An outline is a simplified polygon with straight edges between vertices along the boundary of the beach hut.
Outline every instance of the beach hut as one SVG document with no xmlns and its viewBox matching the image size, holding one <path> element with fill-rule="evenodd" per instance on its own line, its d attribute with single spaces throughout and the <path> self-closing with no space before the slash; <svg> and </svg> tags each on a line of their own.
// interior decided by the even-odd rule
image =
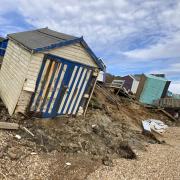
<svg viewBox="0 0 180 180">
<path fill-rule="evenodd" d="M 0 73 L 0 95 L 9 112 L 10 115 L 17 112 L 28 113 L 26 112 L 42 117 L 53 117 L 61 115 L 68 115 L 85 114 L 90 99 L 100 70 L 105 70 L 103 65 L 89 47 L 82 37 L 76 37 L 51 30 L 47 28 L 43 28 L 30 31 L 8 34 L 8 44 Z"/>
<path fill-rule="evenodd" d="M 141 80 L 137 77 L 132 75 L 128 75 L 121 77 L 122 81 L 123 79 L 124 81 L 123 87 L 129 92 L 132 92 L 134 95 L 136 92 L 139 84 L 139 80 Z"/>
<path fill-rule="evenodd" d="M 141 77 L 136 94 L 136 99 L 140 101 L 142 103 L 146 104 L 153 105 L 155 100 L 157 100 L 161 98 L 164 98 L 167 94 L 170 83 L 167 79 L 163 77 L 159 77 L 152 75 L 147 75 L 143 74 Z"/>
</svg>

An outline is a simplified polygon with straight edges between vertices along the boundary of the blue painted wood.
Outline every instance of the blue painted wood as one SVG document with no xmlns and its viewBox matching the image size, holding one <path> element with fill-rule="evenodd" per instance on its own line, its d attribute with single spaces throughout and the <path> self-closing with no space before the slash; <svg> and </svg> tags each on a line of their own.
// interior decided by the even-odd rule
<svg viewBox="0 0 180 180">
<path fill-rule="evenodd" d="M 81 63 L 76 61 L 74 61 L 64 58 L 54 55 L 50 54 L 46 54 L 48 59 L 52 59 L 57 61 L 60 62 L 71 63 L 78 66 L 87 67 L 88 69 L 92 69 L 92 70 L 95 68 L 86 64 Z"/>
<path fill-rule="evenodd" d="M 88 88 L 90 85 L 92 81 L 92 73 L 94 72 L 91 72 L 89 79 L 87 83 L 84 91 L 82 97 L 83 97 L 84 97 L 85 93 L 86 93 Z M 79 108 L 82 104 L 83 98 L 82 99 L 80 101 L 79 105 L 77 109 L 78 111 Z M 75 112 L 77 113 L 77 111 Z"/>
<path fill-rule="evenodd" d="M 72 109 L 72 113 L 73 112 L 77 103 L 79 97 L 82 90 L 82 88 L 85 82 L 87 74 L 88 74 L 88 69 L 85 74 L 84 78 L 79 91 L 74 104 Z M 78 105 L 78 107 L 77 110 L 79 107 Z"/>
<path fill-rule="evenodd" d="M 72 103 L 72 102 L 75 97 L 74 97 L 77 92 L 76 91 L 80 82 L 81 78 L 82 78 L 82 74 L 83 74 L 85 68 L 84 67 L 80 74 L 79 78 L 75 87 L 75 89 L 72 96 L 68 106 L 67 111 L 68 112 Z M 72 109 L 70 113 L 71 115 L 72 111 Z"/>
<path fill-rule="evenodd" d="M 45 112 L 43 112 L 43 108 L 45 103 L 45 99 L 43 102 L 40 109 L 41 115 L 46 118 L 49 117 L 54 117 L 58 115 L 63 115 L 63 111 L 65 107 L 70 94 L 72 90 L 73 85 L 75 81 L 80 67 L 84 68 L 83 69 L 81 72 L 80 77 L 81 77 L 85 67 L 87 70 L 86 74 L 85 75 L 79 91 L 73 107 L 71 113 L 72 113 L 74 109 L 79 96 L 86 78 L 87 76 L 88 70 L 93 70 L 93 68 L 86 65 L 67 60 L 68 59 L 60 58 L 60 57 L 49 54 L 48 54 L 44 57 L 42 65 L 36 84 L 35 92 L 36 92 L 40 83 L 43 72 L 47 59 L 51 59 L 48 69 L 51 67 L 52 60 L 62 64 L 61 69 L 58 75 L 58 77 L 55 83 L 54 89 L 47 106 L 47 108 Z M 48 111 L 52 102 L 55 92 L 57 88 L 60 77 L 62 73 L 63 68 L 66 63 L 67 66 L 66 73 L 65 73 L 56 99 L 52 108 L 52 112 L 50 113 L 48 113 Z M 64 104 L 62 109 L 60 113 L 58 114 L 59 106 L 60 106 L 64 95 L 65 89 L 64 87 L 67 87 L 72 76 L 73 71 L 76 65 L 78 67 L 74 77 Z M 37 111 L 37 108 L 39 104 L 44 88 L 46 82 L 43 82 L 42 87 L 35 103 L 35 111 Z M 83 93 L 83 96 L 86 91 L 87 88 L 91 82 L 92 78 L 92 72 L 87 83 L 87 84 Z M 71 104 L 74 97 L 74 95 L 73 95 L 68 105 L 67 112 L 66 110 L 67 113 L 69 109 Z M 54 71 L 50 81 L 51 81 L 50 84 L 52 83 L 55 73 L 55 71 Z M 79 84 L 80 79 L 79 77 L 77 84 L 76 83 L 76 88 L 77 88 Z M 82 98 L 77 109 L 78 112 L 78 110 L 80 105 L 83 98 Z M 33 96 L 31 104 L 32 104 L 34 97 L 35 96 Z M 44 80 L 46 80 L 46 77 L 44 77 Z M 46 72 L 49 73 L 49 70 Z"/>
<path fill-rule="evenodd" d="M 82 37 L 78 38 L 77 38 L 70 40 L 68 40 L 61 42 L 56 43 L 49 46 L 39 48 L 33 49 L 33 52 L 36 53 L 46 51 L 52 50 L 52 49 L 61 47 L 69 45 L 80 42 L 82 41 Z"/>
<path fill-rule="evenodd" d="M 104 65 L 104 63 L 102 63 L 102 60 L 100 61 L 91 49 L 85 41 L 86 40 L 82 39 L 81 43 L 86 50 L 89 54 L 94 60 L 99 67 L 102 71 L 105 71 L 106 69 Z"/>
<path fill-rule="evenodd" d="M 78 67 L 75 74 L 71 84 L 70 86 L 66 97 L 65 102 L 60 114 L 63 114 L 64 109 L 67 103 L 69 97 L 72 90 L 72 88 L 76 79 L 78 72 L 80 67 Z M 75 66 L 73 66 L 73 70 L 74 70 Z M 74 71 L 72 71 L 72 72 L 73 72 Z M 71 80 L 71 77 L 70 78 Z"/>
<path fill-rule="evenodd" d="M 6 39 L 1 42 L 0 43 L 0 56 L 4 56 L 5 55 L 6 47 L 7 49 L 8 39 Z"/>
<path fill-rule="evenodd" d="M 49 46 L 33 49 L 33 53 L 44 52 L 42 51 L 47 51 L 51 50 L 55 48 L 59 48 L 64 46 L 71 45 L 77 43 L 81 43 L 88 53 L 94 60 L 95 62 L 102 71 L 105 71 L 105 67 L 103 62 L 99 60 L 91 49 L 87 44 L 83 38 L 84 37 L 79 37 L 81 38 L 76 38 L 71 40 L 67 40 L 63 42 L 59 42 L 51 45 Z"/>
<path fill-rule="evenodd" d="M 63 91 L 65 89 L 62 89 L 66 86 L 67 88 L 73 71 L 73 65 L 69 62 L 65 63 L 67 64 L 67 67 L 66 72 L 67 72 L 64 77 L 63 81 L 58 94 L 56 100 L 54 104 L 55 104 L 52 112 L 52 116 L 54 117 L 58 115 L 58 111 L 61 104 L 61 102 L 64 96 Z M 60 112 L 59 115 L 61 114 Z"/>
</svg>

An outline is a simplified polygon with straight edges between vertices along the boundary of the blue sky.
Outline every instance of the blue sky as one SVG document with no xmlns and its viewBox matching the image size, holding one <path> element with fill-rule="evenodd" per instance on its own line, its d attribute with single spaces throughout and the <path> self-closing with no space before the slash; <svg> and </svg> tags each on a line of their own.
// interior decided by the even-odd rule
<svg viewBox="0 0 180 180">
<path fill-rule="evenodd" d="M 116 75 L 121 75 L 139 73 L 165 73 L 168 79 L 172 80 L 171 86 L 170 88 L 173 92 L 180 93 L 180 0 L 174 0 L 103 0 L 38 0 L 1 0 L 0 13 L 0 35 L 5 37 L 8 33 L 27 30 L 36 28 L 47 27 L 58 31 L 77 36 L 84 36 L 85 39 L 97 56 L 102 58 L 107 66 L 107 71 Z"/>
</svg>

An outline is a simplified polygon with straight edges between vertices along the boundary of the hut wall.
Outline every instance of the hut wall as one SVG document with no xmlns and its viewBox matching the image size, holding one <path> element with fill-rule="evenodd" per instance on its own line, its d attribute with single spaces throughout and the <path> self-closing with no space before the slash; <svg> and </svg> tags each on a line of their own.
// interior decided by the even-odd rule
<svg viewBox="0 0 180 180">
<path fill-rule="evenodd" d="M 8 110 L 11 116 L 12 115 L 14 111 L 21 93 L 24 82 L 26 77 L 26 73 L 27 73 L 31 55 L 29 52 L 19 46 L 15 43 L 13 41 L 9 40 L 8 44 L 2 65 L 2 67 L 0 73 L 0 92 L 1 98 L 8 109 Z"/>
<path fill-rule="evenodd" d="M 166 81 L 165 81 L 151 78 L 147 78 L 145 83 L 144 86 L 143 91 L 141 93 L 139 101 L 146 104 L 153 104 L 153 101 L 158 99 L 161 98 L 163 91 L 165 87 Z"/>
<path fill-rule="evenodd" d="M 48 51 L 48 52 L 45 53 L 50 53 L 54 55 L 56 55 L 60 57 L 66 58 L 66 59 L 82 63 L 82 64 L 86 64 L 93 67 L 98 67 L 94 61 L 85 50 L 80 43 L 78 43 L 76 44 L 63 47 Z M 39 73 L 44 55 L 43 53 L 37 53 L 33 55 L 31 59 L 31 63 L 30 63 L 26 78 L 26 81 L 24 85 L 23 90 L 34 92 L 37 78 Z"/>
<path fill-rule="evenodd" d="M 62 47 L 60 48 L 55 49 L 50 51 L 51 54 L 59 56 L 70 60 L 80 62 L 80 63 L 89 65 L 93 67 L 98 67 L 97 65 L 92 58 L 86 51 L 83 46 L 79 43 L 78 43 L 71 45 Z"/>
<path fill-rule="evenodd" d="M 22 91 L 19 98 L 15 112 L 20 112 L 25 113 L 29 105 L 32 95 L 35 90 L 36 82 L 41 66 L 44 55 L 45 54 L 39 53 L 35 54 L 33 54 L 31 58 L 31 62 L 30 62 L 26 76 L 26 77 Z"/>
<path fill-rule="evenodd" d="M 37 54 L 33 54 L 31 58 L 31 62 L 30 62 L 26 77 L 25 82 L 23 87 L 23 91 L 22 91 L 17 105 L 16 112 L 25 112 L 27 108 L 29 105 L 31 98 L 32 95 L 35 90 L 36 83 L 38 75 L 40 70 L 44 55 L 43 53 L 35 53 Z M 93 67 L 98 67 L 94 61 L 91 57 L 86 51 L 80 43 L 76 43 L 76 44 L 63 47 L 51 50 L 46 52 L 46 53 L 50 53 L 73 61 L 79 62 L 83 64 L 86 64 Z"/>
</svg>

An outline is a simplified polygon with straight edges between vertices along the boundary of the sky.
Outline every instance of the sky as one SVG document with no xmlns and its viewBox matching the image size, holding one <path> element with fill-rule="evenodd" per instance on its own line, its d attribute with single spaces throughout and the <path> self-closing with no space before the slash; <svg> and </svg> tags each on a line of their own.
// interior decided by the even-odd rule
<svg viewBox="0 0 180 180">
<path fill-rule="evenodd" d="M 143 73 L 165 73 L 168 79 L 172 81 L 170 88 L 174 93 L 180 93 L 180 0 L 1 0 L 0 13 L 0 36 L 5 36 L 10 33 L 46 27 L 68 34 L 74 35 L 79 37 L 83 36 L 86 41 L 98 57 L 102 58 L 107 67 L 107 71 L 115 75 L 121 75 Z"/>
</svg>

